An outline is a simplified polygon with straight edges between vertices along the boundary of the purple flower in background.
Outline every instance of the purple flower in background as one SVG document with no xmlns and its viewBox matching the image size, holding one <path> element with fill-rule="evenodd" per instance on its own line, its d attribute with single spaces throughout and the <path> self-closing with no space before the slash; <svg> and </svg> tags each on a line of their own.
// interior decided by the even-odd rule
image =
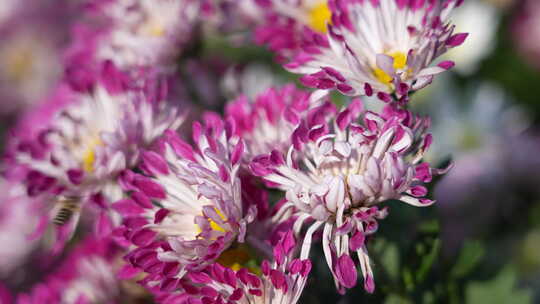
<svg viewBox="0 0 540 304">
<path fill-rule="evenodd" d="M 2 41 L 0 48 L 0 96 L 1 100 L 0 115 L 18 113 L 36 104 L 55 87 L 57 81 L 61 78 L 62 66 L 61 52 L 68 42 L 68 29 L 73 17 L 77 15 L 77 11 L 66 1 L 59 1 L 54 4 L 50 1 L 30 0 L 23 6 L 19 5 L 17 1 L 3 1 L 0 10 L 0 37 Z M 7 10 L 3 19 L 3 9 Z"/>
<path fill-rule="evenodd" d="M 278 151 L 256 157 L 251 164 L 252 171 L 285 192 L 286 201 L 273 218 L 284 220 L 294 217 L 294 229 L 297 235 L 305 224 L 310 225 L 304 237 L 300 258 L 305 259 L 309 256 L 313 233 L 323 228 L 322 240 L 325 258 L 335 280 L 337 289 L 341 292 L 356 285 L 357 278 L 356 267 L 349 253 L 357 253 L 364 280 L 365 289 L 370 293 L 374 290 L 373 274 L 371 269 L 365 241 L 366 237 L 376 232 L 379 220 L 387 216 L 387 208 L 379 209 L 378 205 L 386 200 L 396 199 L 418 207 L 429 206 L 434 202 L 424 197 L 428 190 L 422 185 L 431 181 L 433 175 L 443 173 L 420 161 L 433 140 L 426 132 L 430 120 L 418 118 L 406 111 L 394 109 L 388 106 L 381 115 L 371 112 L 364 112 L 360 101 L 356 100 L 338 114 L 332 122 L 324 123 L 307 128 L 300 126 L 293 136 L 294 147 L 291 147 L 286 157 Z M 357 122 L 359 117 L 363 117 L 363 123 Z"/>
<path fill-rule="evenodd" d="M 515 17 L 513 27 L 514 38 L 517 44 L 518 49 L 524 54 L 529 61 L 537 67 L 540 68 L 540 11 L 540 4 L 538 1 L 530 0 L 526 0 L 522 2 L 522 6 Z"/>
</svg>

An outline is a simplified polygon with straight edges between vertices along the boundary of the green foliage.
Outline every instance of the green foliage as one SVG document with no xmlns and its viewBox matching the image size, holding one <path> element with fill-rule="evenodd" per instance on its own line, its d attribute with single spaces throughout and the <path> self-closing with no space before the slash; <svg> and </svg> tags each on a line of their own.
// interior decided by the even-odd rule
<svg viewBox="0 0 540 304">
<path fill-rule="evenodd" d="M 470 273 L 478 264 L 485 254 L 485 249 L 482 244 L 478 241 L 467 241 L 464 245 L 458 258 L 457 261 L 451 271 L 450 276 L 454 279 L 460 279 L 464 277 Z"/>
<path fill-rule="evenodd" d="M 476 304 L 476 303 L 505 304 L 523 304 L 532 303 L 532 290 L 522 289 L 516 287 L 517 277 L 515 270 L 509 266 L 506 266 L 496 277 L 490 280 L 482 282 L 473 282 L 468 285 L 466 291 L 465 303 Z"/>
</svg>

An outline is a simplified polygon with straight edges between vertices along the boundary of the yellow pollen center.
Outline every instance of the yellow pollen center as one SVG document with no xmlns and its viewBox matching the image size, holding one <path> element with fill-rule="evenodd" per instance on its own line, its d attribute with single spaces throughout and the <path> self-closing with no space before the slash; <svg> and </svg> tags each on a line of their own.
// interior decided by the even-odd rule
<svg viewBox="0 0 540 304">
<path fill-rule="evenodd" d="M 12 54 L 9 54 L 7 60 L 6 74 L 14 81 L 19 82 L 23 80 L 31 71 L 33 65 L 33 61 L 32 52 L 27 49 L 18 49 L 12 51 Z"/>
<path fill-rule="evenodd" d="M 233 244 L 233 246 L 222 253 L 217 260 L 218 263 L 235 271 L 237 271 L 243 268 L 247 268 L 251 272 L 255 274 L 260 275 L 261 271 L 249 247 L 245 244 Z"/>
<path fill-rule="evenodd" d="M 316 31 L 323 33 L 327 33 L 327 24 L 331 24 L 331 17 L 332 15 L 327 3 L 327 1 L 323 1 L 316 5 L 310 10 L 309 15 L 309 23 L 310 27 Z"/>
<path fill-rule="evenodd" d="M 212 219 L 208 219 L 210 226 L 212 230 L 221 232 L 225 233 L 227 231 Z M 227 219 L 219 209 L 214 207 L 214 209 L 223 221 L 226 221 Z M 202 231 L 199 225 L 196 224 L 196 227 L 198 231 L 198 233 L 201 233 Z"/>
<path fill-rule="evenodd" d="M 407 59 L 407 55 L 401 52 L 394 52 L 387 55 L 391 56 L 394 60 L 393 67 L 397 70 L 401 70 L 405 68 L 406 67 Z M 374 76 L 382 83 L 386 84 L 390 84 L 392 82 L 393 78 L 380 68 L 375 68 L 373 71 Z"/>
<path fill-rule="evenodd" d="M 226 232 L 226 230 L 214 221 L 210 219 L 209 218 L 210 225 L 213 230 L 222 232 Z M 220 210 L 216 208 L 213 208 L 223 221 L 225 221 L 227 220 Z"/>
<path fill-rule="evenodd" d="M 141 31 L 143 35 L 154 37 L 163 37 L 165 34 L 165 29 L 162 23 L 157 20 L 153 19 L 152 19 L 148 21 L 143 25 L 142 26 Z"/>
<path fill-rule="evenodd" d="M 96 136 L 89 140 L 83 153 L 83 157 L 82 161 L 83 165 L 83 168 L 86 172 L 91 173 L 94 171 L 95 153 L 96 148 L 101 145 L 103 144 L 99 137 Z"/>
</svg>

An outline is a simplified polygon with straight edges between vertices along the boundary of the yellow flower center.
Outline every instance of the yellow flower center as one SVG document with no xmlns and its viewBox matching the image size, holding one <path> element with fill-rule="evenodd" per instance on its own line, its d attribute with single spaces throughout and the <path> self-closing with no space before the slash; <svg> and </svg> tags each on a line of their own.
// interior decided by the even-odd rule
<svg viewBox="0 0 540 304">
<path fill-rule="evenodd" d="M 323 33 L 327 33 L 327 24 L 331 24 L 331 17 L 332 15 L 327 3 L 327 1 L 323 1 L 312 7 L 309 13 L 309 23 L 310 27 L 316 31 Z"/>
<path fill-rule="evenodd" d="M 210 225 L 213 230 L 222 232 L 226 232 L 226 231 L 223 227 L 219 226 L 216 222 L 210 219 L 209 218 Z M 213 208 L 223 221 L 225 221 L 227 220 L 220 210 L 216 208 Z"/>
<path fill-rule="evenodd" d="M 24 79 L 30 74 L 34 62 L 31 49 L 25 48 L 21 49 L 19 48 L 14 49 L 8 54 L 6 62 L 7 62 L 6 73 L 10 79 L 16 82 L 20 82 Z"/>
<path fill-rule="evenodd" d="M 261 273 L 260 268 L 257 266 L 258 264 L 254 257 L 255 256 L 250 249 L 246 244 L 242 243 L 243 244 L 234 244 L 228 249 L 223 252 L 217 260 L 218 263 L 235 271 L 237 271 L 243 268 L 247 268 L 251 272 L 255 274 L 260 275 Z"/>
<path fill-rule="evenodd" d="M 143 24 L 141 28 L 141 33 L 144 35 L 152 37 L 162 37 L 165 35 L 166 31 L 165 27 L 163 26 L 162 22 L 161 22 L 155 18 L 152 18 Z"/>
<path fill-rule="evenodd" d="M 87 142 L 86 148 L 83 153 L 83 157 L 82 162 L 83 168 L 86 172 L 91 173 L 94 171 L 95 155 L 95 151 L 97 147 L 103 144 L 101 140 L 98 136 L 95 136 Z"/>
<path fill-rule="evenodd" d="M 407 55 L 401 52 L 392 52 L 394 53 L 386 54 L 390 56 L 394 59 L 394 61 L 393 65 L 394 69 L 399 70 L 403 69 L 406 67 L 407 59 Z M 380 68 L 375 68 L 373 72 L 375 77 L 382 83 L 386 84 L 390 84 L 392 82 L 393 78 Z"/>
</svg>

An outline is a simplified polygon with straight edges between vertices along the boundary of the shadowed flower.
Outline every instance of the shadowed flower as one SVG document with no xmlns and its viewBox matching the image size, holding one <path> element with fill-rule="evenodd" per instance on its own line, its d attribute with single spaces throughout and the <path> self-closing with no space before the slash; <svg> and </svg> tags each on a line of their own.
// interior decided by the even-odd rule
<svg viewBox="0 0 540 304">
<path fill-rule="evenodd" d="M 188 275 L 190 283 L 189 293 L 184 292 L 176 292 L 164 297 L 163 304 L 202 303 L 225 303 L 248 304 L 293 304 L 298 302 L 306 283 L 307 277 L 311 269 L 311 262 L 307 259 L 301 260 L 294 257 L 295 243 L 292 232 L 284 233 L 274 248 L 273 263 L 266 260 L 262 262 L 259 274 L 255 274 L 244 268 L 237 270 L 225 267 L 217 263 L 210 266 L 203 272 L 193 273 Z"/>
<path fill-rule="evenodd" d="M 462 33 L 454 34 L 454 26 L 449 23 L 449 16 L 452 9 L 461 4 L 462 0 L 447 0 L 440 4 L 433 0 L 416 1 L 390 0 L 362 1 L 342 0 L 330 0 L 329 5 L 332 12 L 332 23 L 328 25 L 328 40 L 319 40 L 304 47 L 285 67 L 295 73 L 306 74 L 301 80 L 305 85 L 322 89 L 330 89 L 334 88 L 347 95 L 371 95 L 375 93 L 385 102 L 392 101 L 392 93 L 404 102 L 409 91 L 420 89 L 430 83 L 435 75 L 451 68 L 454 64 L 449 61 L 444 61 L 432 68 L 431 63 L 450 48 L 463 44 L 467 34 Z"/>
<path fill-rule="evenodd" d="M 415 117 L 409 112 L 386 107 L 381 115 L 371 112 L 363 112 L 361 102 L 356 100 L 338 114 L 333 122 L 297 130 L 294 141 L 298 144 L 290 149 L 286 157 L 277 151 L 254 158 L 251 167 L 253 172 L 286 192 L 287 201 L 274 216 L 275 221 L 295 218 L 294 229 L 298 234 L 304 224 L 311 223 L 305 234 L 300 259 L 308 258 L 313 233 L 323 228 L 322 244 L 327 263 L 335 279 L 337 288 L 341 292 L 356 285 L 357 273 L 350 252 L 357 253 L 364 280 L 365 289 L 370 293 L 374 290 L 373 276 L 365 243 L 366 236 L 373 234 L 378 229 L 377 221 L 387 216 L 387 208 L 379 209 L 378 204 L 388 200 L 396 199 L 415 206 L 429 206 L 434 202 L 423 197 L 428 193 L 423 183 L 431 181 L 433 175 L 441 172 L 420 161 L 432 140 L 430 134 L 425 133 L 430 121 Z M 359 116 L 363 117 L 363 123 L 357 123 Z"/>
</svg>

